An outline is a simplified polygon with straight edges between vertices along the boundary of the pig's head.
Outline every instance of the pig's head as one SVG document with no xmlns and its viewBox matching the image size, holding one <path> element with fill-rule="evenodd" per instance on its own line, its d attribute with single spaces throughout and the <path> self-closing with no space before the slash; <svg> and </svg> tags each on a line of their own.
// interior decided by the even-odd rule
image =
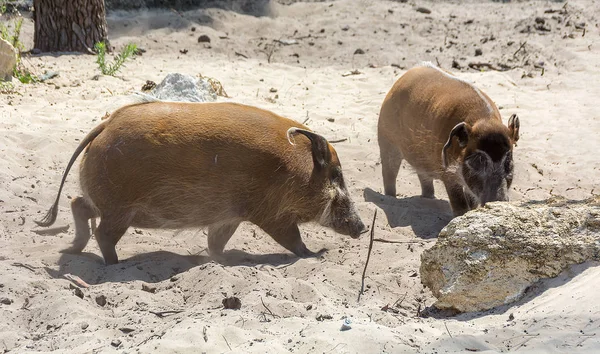
<svg viewBox="0 0 600 354">
<path fill-rule="evenodd" d="M 319 177 L 315 179 L 319 183 L 318 187 L 323 196 L 320 205 L 315 205 L 315 208 L 320 208 L 319 213 L 319 223 L 324 226 L 330 227 L 335 231 L 341 234 L 348 235 L 354 238 L 358 238 L 366 229 L 350 197 L 343 177 L 341 165 L 335 150 L 327 141 L 324 137 L 307 130 L 296 128 L 290 128 L 287 132 L 288 141 L 293 144 L 292 135 L 301 134 L 307 137 L 311 143 L 311 149 L 314 166 L 314 173 Z"/>
<path fill-rule="evenodd" d="M 443 167 L 448 168 L 448 161 L 447 150 L 454 144 L 456 139 L 461 151 L 458 160 L 460 174 L 470 193 L 475 196 L 480 205 L 484 205 L 488 202 L 497 201 L 508 201 L 508 190 L 512 184 L 514 167 L 512 156 L 513 147 L 519 139 L 519 118 L 514 114 L 509 118 L 508 127 L 500 123 L 483 120 L 476 123 L 472 126 L 464 122 L 457 124 L 452 130 L 442 152 Z"/>
</svg>

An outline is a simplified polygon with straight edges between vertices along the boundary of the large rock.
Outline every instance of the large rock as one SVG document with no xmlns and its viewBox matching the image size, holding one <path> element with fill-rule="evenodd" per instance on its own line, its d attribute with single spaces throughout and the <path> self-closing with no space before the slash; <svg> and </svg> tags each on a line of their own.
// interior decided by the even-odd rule
<svg viewBox="0 0 600 354">
<path fill-rule="evenodd" d="M 217 94 L 209 81 L 205 78 L 198 78 L 187 75 L 176 73 L 170 73 L 163 80 L 152 92 L 151 95 L 161 100 L 166 101 L 197 102 L 212 102 L 217 100 Z"/>
<path fill-rule="evenodd" d="M 460 312 L 482 311 L 518 300 L 529 286 L 541 279 L 554 277 L 570 266 L 590 260 L 600 260 L 600 197 L 583 201 L 569 201 L 557 198 L 539 202 L 505 203 L 489 203 L 484 207 L 470 212 L 451 221 L 440 233 L 436 244 L 422 254 L 420 271 L 422 283 L 431 290 L 438 301 L 433 305 L 439 309 L 456 310 Z"/>
<path fill-rule="evenodd" d="M 5 40 L 0 38 L 0 81 L 11 81 L 12 79 L 14 67 L 16 66 L 17 62 L 17 53 L 14 47 L 10 43 Z"/>
</svg>

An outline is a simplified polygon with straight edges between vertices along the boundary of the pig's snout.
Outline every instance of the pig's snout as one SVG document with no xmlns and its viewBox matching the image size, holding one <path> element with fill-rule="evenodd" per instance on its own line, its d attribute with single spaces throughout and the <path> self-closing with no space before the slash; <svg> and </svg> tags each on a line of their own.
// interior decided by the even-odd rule
<svg viewBox="0 0 600 354">
<path fill-rule="evenodd" d="M 368 232 L 369 230 L 359 218 L 357 218 L 357 219 L 354 223 L 354 227 L 350 227 L 350 236 L 355 239 L 359 238 L 361 234 Z M 348 223 L 351 223 L 350 219 L 349 221 L 348 219 Z"/>
</svg>

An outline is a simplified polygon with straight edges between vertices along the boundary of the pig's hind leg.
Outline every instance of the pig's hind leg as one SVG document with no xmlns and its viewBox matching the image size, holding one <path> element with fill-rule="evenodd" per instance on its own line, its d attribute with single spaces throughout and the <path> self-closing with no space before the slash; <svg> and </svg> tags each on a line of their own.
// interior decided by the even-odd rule
<svg viewBox="0 0 600 354">
<path fill-rule="evenodd" d="M 227 243 L 235 232 L 238 227 L 240 223 L 239 221 L 230 221 L 232 222 L 213 224 L 208 227 L 208 245 L 209 253 L 213 256 L 217 256 L 222 254 L 225 247 Z"/>
<path fill-rule="evenodd" d="M 75 238 L 70 247 L 67 248 L 60 251 L 62 253 L 67 253 L 74 254 L 81 253 L 88 243 L 91 236 L 89 221 L 90 219 L 94 220 L 98 215 L 93 206 L 83 197 L 76 197 L 71 202 L 71 207 L 75 225 Z M 96 228 L 93 221 L 92 226 L 92 231 Z"/>
<path fill-rule="evenodd" d="M 94 234 L 104 259 L 106 265 L 118 264 L 118 257 L 115 250 L 116 245 L 127 230 L 135 214 L 130 211 L 128 212 L 118 212 L 114 211 L 105 215 L 101 215 L 101 220 Z"/>
</svg>

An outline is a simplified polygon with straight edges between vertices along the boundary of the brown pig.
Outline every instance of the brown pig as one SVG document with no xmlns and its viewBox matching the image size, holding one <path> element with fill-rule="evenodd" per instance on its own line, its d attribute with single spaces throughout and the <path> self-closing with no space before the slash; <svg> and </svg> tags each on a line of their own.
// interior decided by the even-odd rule
<svg viewBox="0 0 600 354">
<path fill-rule="evenodd" d="M 64 172 L 56 200 L 44 219 L 37 222 L 40 226 L 51 226 L 56 219 L 60 195 L 68 172 L 81 152 L 85 149 L 80 166 L 80 183 L 83 195 L 72 200 L 71 206 L 75 224 L 75 238 L 71 247 L 61 252 L 79 253 L 86 247 L 91 235 L 88 220 L 100 217 L 100 222 L 94 233 L 106 264 L 118 263 L 115 245 L 130 226 L 155 229 L 174 229 L 208 227 L 208 245 L 211 255 L 219 255 L 242 221 L 249 221 L 260 227 L 282 246 L 301 257 L 312 255 L 303 242 L 298 227 L 299 223 L 314 221 L 356 239 L 365 229 L 347 190 L 336 151 L 325 139 L 297 122 L 258 108 L 232 103 L 182 103 L 153 101 L 134 104 L 120 108 L 88 134 L 76 149 Z"/>
<path fill-rule="evenodd" d="M 496 106 L 487 95 L 474 86 L 429 63 L 425 63 L 409 70 L 397 80 L 383 102 L 378 123 L 378 141 L 380 149 L 385 195 L 396 196 L 396 180 L 401 162 L 405 160 L 415 169 L 420 181 L 423 197 L 434 198 L 434 179 L 443 180 L 453 213 L 457 216 L 487 202 L 508 200 L 508 191 L 513 179 L 513 147 L 519 139 L 519 118 L 513 114 L 508 121 L 508 127 L 502 124 L 501 116 Z"/>
</svg>

